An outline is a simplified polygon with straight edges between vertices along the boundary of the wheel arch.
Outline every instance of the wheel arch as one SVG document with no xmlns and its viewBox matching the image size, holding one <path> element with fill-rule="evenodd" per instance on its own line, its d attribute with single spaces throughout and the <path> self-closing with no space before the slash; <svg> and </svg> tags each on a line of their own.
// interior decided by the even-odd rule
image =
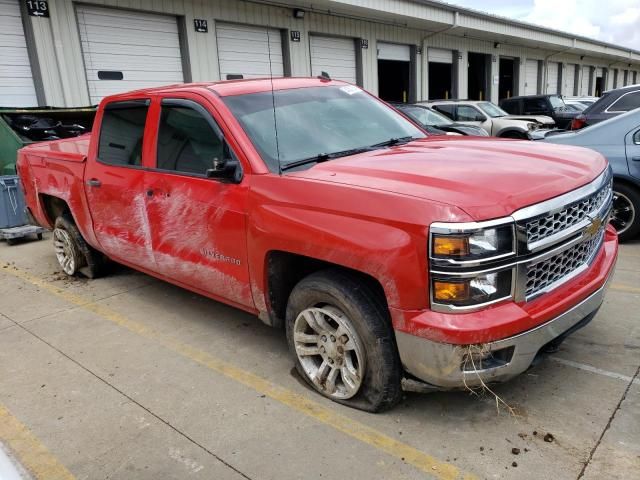
<svg viewBox="0 0 640 480">
<path fill-rule="evenodd" d="M 282 328 L 284 325 L 288 300 L 294 288 L 302 279 L 315 272 L 332 269 L 346 272 L 358 277 L 369 285 L 372 290 L 378 295 L 386 310 L 389 310 L 384 289 L 380 281 L 368 273 L 335 263 L 286 251 L 272 250 L 267 253 L 265 261 L 265 283 L 266 287 L 265 298 L 267 302 L 267 311 L 268 319 L 262 320 L 276 328 Z"/>
<path fill-rule="evenodd" d="M 526 136 L 528 132 L 524 130 L 516 127 L 506 127 L 496 133 L 496 137 L 505 138 L 506 135 L 513 134 L 523 135 Z"/>
</svg>

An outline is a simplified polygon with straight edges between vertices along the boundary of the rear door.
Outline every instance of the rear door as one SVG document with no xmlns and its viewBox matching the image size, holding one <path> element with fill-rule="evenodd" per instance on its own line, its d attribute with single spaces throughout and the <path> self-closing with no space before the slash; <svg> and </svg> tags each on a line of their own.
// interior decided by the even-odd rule
<svg viewBox="0 0 640 480">
<path fill-rule="evenodd" d="M 150 152 L 152 168 L 146 172 L 146 205 L 157 271 L 168 279 L 211 296 L 225 299 L 239 305 L 253 307 L 247 260 L 246 222 L 246 204 L 248 189 L 245 181 L 238 184 L 207 177 L 205 172 L 212 168 L 214 159 L 221 159 L 228 155 L 234 155 L 224 136 L 219 117 L 205 99 L 195 94 L 185 93 L 157 100 L 153 107 L 158 126 L 154 147 Z"/>
<path fill-rule="evenodd" d="M 103 252 L 114 259 L 152 271 L 156 269 L 147 219 L 144 183 L 143 146 L 147 140 L 144 135 L 150 100 L 132 100 L 112 102 L 105 105 L 100 121 L 99 137 L 94 151 L 90 152 L 90 160 L 87 164 L 85 174 L 87 198 L 92 219 L 94 232 Z"/>
</svg>

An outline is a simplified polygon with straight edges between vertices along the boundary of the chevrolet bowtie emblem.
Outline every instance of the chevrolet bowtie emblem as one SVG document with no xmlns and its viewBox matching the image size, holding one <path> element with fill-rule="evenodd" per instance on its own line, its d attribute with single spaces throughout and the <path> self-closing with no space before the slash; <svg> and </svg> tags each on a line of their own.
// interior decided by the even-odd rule
<svg viewBox="0 0 640 480">
<path fill-rule="evenodd" d="M 591 223 L 587 226 L 586 230 L 585 230 L 588 236 L 592 237 L 596 235 L 599 231 L 602 225 L 602 219 L 598 217 L 594 218 L 591 218 Z"/>
</svg>

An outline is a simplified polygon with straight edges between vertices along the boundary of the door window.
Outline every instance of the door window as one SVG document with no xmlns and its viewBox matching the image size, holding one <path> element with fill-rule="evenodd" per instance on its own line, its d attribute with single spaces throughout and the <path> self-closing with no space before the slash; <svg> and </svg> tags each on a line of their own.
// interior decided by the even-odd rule
<svg viewBox="0 0 640 480">
<path fill-rule="evenodd" d="M 149 102 L 147 100 L 137 101 L 111 102 L 105 106 L 101 125 L 98 152 L 98 158 L 101 162 L 113 165 L 130 166 L 140 166 L 142 162 L 142 153 L 143 137 Z"/>
<path fill-rule="evenodd" d="M 637 91 L 629 93 L 623 95 L 608 108 L 607 111 L 612 112 L 626 112 L 640 107 L 640 91 Z"/>
<path fill-rule="evenodd" d="M 473 107 L 466 105 L 459 105 L 457 109 L 457 120 L 462 121 L 483 121 L 486 119 L 480 111 Z M 479 118 L 482 117 L 482 119 Z"/>
<path fill-rule="evenodd" d="M 209 113 L 201 106 L 194 102 L 186 100 L 164 100 L 162 104 L 157 149 L 157 168 L 159 169 L 189 174 L 204 175 L 213 165 L 214 159 L 222 160 L 224 145 L 221 131 Z"/>
<path fill-rule="evenodd" d="M 454 119 L 454 115 L 455 105 L 449 104 L 444 104 L 442 105 L 437 105 L 433 106 L 434 109 L 452 119 Z"/>
<path fill-rule="evenodd" d="M 527 114 L 545 113 L 547 110 L 547 104 L 545 98 L 524 98 L 524 113 Z"/>
</svg>

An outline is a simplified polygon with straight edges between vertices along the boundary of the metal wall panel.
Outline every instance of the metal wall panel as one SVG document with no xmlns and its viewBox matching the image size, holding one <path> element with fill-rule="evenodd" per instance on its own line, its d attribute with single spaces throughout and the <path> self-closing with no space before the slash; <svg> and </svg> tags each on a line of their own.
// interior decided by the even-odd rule
<svg viewBox="0 0 640 480">
<path fill-rule="evenodd" d="M 314 35 L 310 35 L 310 50 L 311 76 L 319 76 L 323 71 L 328 73 L 332 79 L 337 79 L 356 84 L 356 61 L 355 40 L 352 38 L 342 38 Z"/>
<path fill-rule="evenodd" d="M 91 103 L 98 103 L 104 96 L 135 89 L 183 82 L 179 36 L 176 18 L 171 16 L 81 5 L 77 7 L 77 13 L 81 44 Z M 107 72 L 123 75 L 121 80 L 105 79 Z"/>
<path fill-rule="evenodd" d="M 37 106 L 38 102 L 31 68 L 18 0 L 0 0 L 0 106 L 13 107 L 26 107 Z"/>
<path fill-rule="evenodd" d="M 221 79 L 228 79 L 228 75 L 241 75 L 245 78 L 272 77 L 284 77 L 284 67 L 281 32 L 277 29 L 235 24 L 216 24 L 216 32 L 218 48 L 218 59 Z"/>
<path fill-rule="evenodd" d="M 590 95 L 590 83 L 591 67 L 589 66 L 583 65 L 580 70 L 579 93 L 579 95 L 586 96 Z"/>
<path fill-rule="evenodd" d="M 563 81 L 563 94 L 570 96 L 576 95 L 575 88 L 575 84 L 576 64 L 570 63 L 565 65 L 563 73 L 564 80 Z"/>
</svg>

